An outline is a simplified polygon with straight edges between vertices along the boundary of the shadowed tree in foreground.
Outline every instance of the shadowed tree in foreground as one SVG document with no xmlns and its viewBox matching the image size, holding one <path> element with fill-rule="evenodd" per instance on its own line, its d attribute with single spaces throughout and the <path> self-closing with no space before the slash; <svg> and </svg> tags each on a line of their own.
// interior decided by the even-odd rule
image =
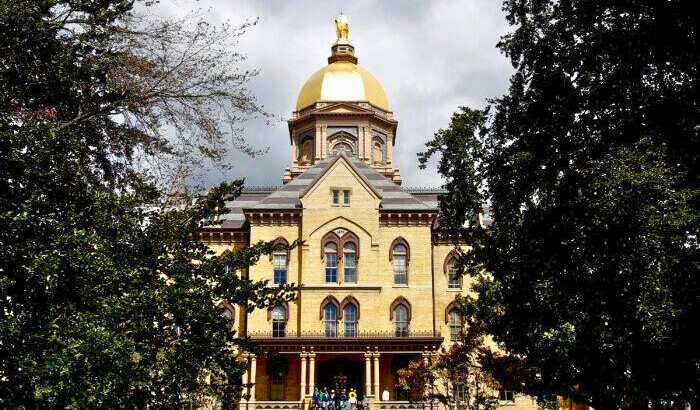
<svg viewBox="0 0 700 410">
<path fill-rule="evenodd" d="M 468 303 L 476 321 L 483 321 L 497 342 L 525 369 L 536 370 L 526 392 L 538 395 L 558 394 L 604 409 L 678 406 L 695 403 L 699 378 L 698 348 L 692 329 L 697 322 L 698 256 L 698 84 L 697 12 L 692 1 L 560 1 L 506 0 L 503 7 L 514 30 L 498 44 L 515 66 L 508 93 L 492 101 L 486 112 L 464 108 L 453 115 L 449 128 L 439 131 L 420 156 L 423 165 L 435 153 L 441 156 L 439 166 L 450 192 L 441 198 L 441 227 L 475 247 L 461 259 L 463 268 L 477 278 L 478 299 Z M 494 221 L 488 230 L 463 230 L 465 220 L 475 221 L 482 199 L 490 203 Z"/>
<path fill-rule="evenodd" d="M 267 307 L 279 300 L 294 298 L 294 286 L 272 287 L 235 276 L 274 248 L 264 243 L 216 256 L 194 239 L 206 216 L 223 209 L 224 200 L 240 193 L 241 181 L 220 185 L 201 198 L 196 205 L 172 209 L 161 207 L 163 196 L 156 186 L 166 185 L 172 169 L 186 170 L 208 160 L 225 167 L 224 155 L 229 146 L 255 154 L 240 136 L 241 120 L 255 116 L 270 118 L 244 87 L 254 73 L 236 70 L 242 57 L 231 51 L 229 40 L 240 36 L 249 25 L 212 27 L 197 19 L 161 20 L 147 14 L 149 5 L 140 5 L 141 14 L 134 12 L 134 2 L 123 0 L 86 1 L 22 0 L 0 4 L 0 207 L 0 406 L 16 408 L 176 407 L 185 402 L 197 404 L 213 396 L 229 408 L 240 394 L 242 368 L 232 354 L 234 347 L 248 345 L 230 330 L 231 324 L 213 304 L 220 299 L 248 309 Z"/>
</svg>

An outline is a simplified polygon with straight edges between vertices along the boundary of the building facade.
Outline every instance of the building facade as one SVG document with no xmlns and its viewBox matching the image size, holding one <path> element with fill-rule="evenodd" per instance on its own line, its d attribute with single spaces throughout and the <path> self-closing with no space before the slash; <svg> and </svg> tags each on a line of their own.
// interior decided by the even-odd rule
<svg viewBox="0 0 700 410">
<path fill-rule="evenodd" d="M 289 244 L 297 240 L 304 243 L 289 252 L 279 252 L 262 259 L 246 273 L 252 280 L 269 280 L 272 287 L 286 282 L 304 285 L 295 301 L 264 310 L 247 311 L 225 304 L 239 333 L 250 336 L 265 352 L 275 352 L 275 356 L 242 354 L 249 367 L 243 381 L 255 384 L 244 392 L 246 398 L 240 406 L 253 409 L 296 408 L 308 406 L 314 388 L 357 390 L 359 397 L 368 396 L 374 409 L 412 408 L 406 393 L 396 387 L 396 371 L 416 359 L 424 359 L 454 342 L 463 324 L 453 302 L 456 295 L 468 293 L 467 279 L 453 273 L 454 252 L 451 244 L 439 241 L 435 225 L 439 189 L 402 189 L 402 177 L 394 161 L 394 147 L 400 140 L 387 95 L 377 79 L 360 66 L 348 36 L 347 19 L 341 14 L 336 21 L 337 37 L 326 66 L 315 72 L 301 88 L 292 118 L 288 122 L 292 164 L 284 170 L 282 187 L 271 189 L 249 189 L 227 205 L 231 212 L 221 217 L 221 223 L 202 233 L 201 239 L 216 251 L 243 247 L 261 240 Z M 535 408 L 532 399 L 504 394 L 503 405 L 518 408 Z"/>
</svg>

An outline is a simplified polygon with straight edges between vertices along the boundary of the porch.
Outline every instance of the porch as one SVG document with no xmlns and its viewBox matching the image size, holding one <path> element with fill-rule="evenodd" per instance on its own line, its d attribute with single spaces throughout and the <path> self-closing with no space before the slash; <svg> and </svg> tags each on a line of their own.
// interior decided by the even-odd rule
<svg viewBox="0 0 700 410">
<path fill-rule="evenodd" d="M 266 335 L 251 335 L 252 339 L 263 349 L 265 355 L 244 354 L 248 369 L 243 378 L 243 383 L 255 383 L 249 388 L 244 389 L 240 408 L 247 410 L 305 410 L 310 408 L 312 395 L 315 388 L 349 392 L 350 388 L 357 391 L 358 402 L 367 396 L 371 410 L 413 410 L 419 406 L 409 401 L 406 392 L 396 388 L 397 370 L 406 367 L 411 360 L 427 360 L 439 348 L 443 338 L 429 333 L 417 333 L 404 337 L 376 333 L 368 335 L 359 334 L 352 338 L 328 338 L 317 335 L 303 335 L 279 338 Z M 390 400 L 382 401 L 382 397 L 388 395 Z"/>
</svg>

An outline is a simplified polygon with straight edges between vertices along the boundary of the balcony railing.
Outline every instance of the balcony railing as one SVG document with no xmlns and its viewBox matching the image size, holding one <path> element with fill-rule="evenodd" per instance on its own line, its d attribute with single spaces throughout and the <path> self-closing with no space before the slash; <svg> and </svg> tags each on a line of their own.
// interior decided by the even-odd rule
<svg viewBox="0 0 700 410">
<path fill-rule="evenodd" d="M 339 333 L 334 336 L 327 336 L 324 331 L 303 331 L 299 332 L 287 330 L 284 336 L 280 336 L 276 332 L 273 336 L 273 330 L 265 331 L 249 331 L 248 336 L 252 338 L 281 338 L 279 339 L 310 338 L 337 339 L 378 339 L 395 338 L 399 339 L 416 338 L 436 337 L 440 336 L 438 332 L 428 331 L 417 331 L 413 330 L 399 333 L 394 331 L 359 331 L 352 334 L 347 334 Z"/>
</svg>

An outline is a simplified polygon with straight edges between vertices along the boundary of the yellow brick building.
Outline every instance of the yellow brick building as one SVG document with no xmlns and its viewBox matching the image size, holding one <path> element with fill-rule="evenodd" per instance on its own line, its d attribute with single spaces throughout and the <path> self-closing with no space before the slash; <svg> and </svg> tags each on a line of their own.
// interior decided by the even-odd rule
<svg viewBox="0 0 700 410">
<path fill-rule="evenodd" d="M 327 65 L 312 75 L 301 89 L 292 118 L 288 121 L 292 164 L 284 170 L 283 185 L 275 189 L 249 189 L 227 206 L 231 209 L 219 225 L 203 234 L 203 238 L 213 249 L 222 250 L 261 241 L 304 242 L 289 253 L 277 253 L 261 260 L 246 273 L 253 280 L 270 280 L 270 287 L 280 283 L 304 284 L 296 301 L 267 310 L 243 311 L 234 306 L 227 306 L 238 331 L 258 342 L 263 350 L 278 353 L 273 359 L 245 354 L 249 368 L 244 381 L 253 383 L 240 407 L 255 409 L 296 409 L 307 405 L 314 388 L 357 389 L 360 398 L 367 395 L 375 409 L 412 409 L 405 393 L 395 387 L 397 370 L 412 360 L 429 357 L 442 346 L 450 346 L 461 329 L 461 320 L 452 303 L 456 295 L 468 291 L 467 280 L 451 273 L 452 245 L 437 241 L 435 222 L 439 189 L 411 190 L 401 188 L 401 175 L 394 162 L 393 149 L 399 138 L 387 95 L 378 80 L 357 64 L 354 48 L 347 35 L 347 20 L 341 13 L 336 22 L 338 39 L 332 46 Z M 535 408 L 533 399 L 504 394 L 502 405 L 517 408 Z"/>
</svg>

